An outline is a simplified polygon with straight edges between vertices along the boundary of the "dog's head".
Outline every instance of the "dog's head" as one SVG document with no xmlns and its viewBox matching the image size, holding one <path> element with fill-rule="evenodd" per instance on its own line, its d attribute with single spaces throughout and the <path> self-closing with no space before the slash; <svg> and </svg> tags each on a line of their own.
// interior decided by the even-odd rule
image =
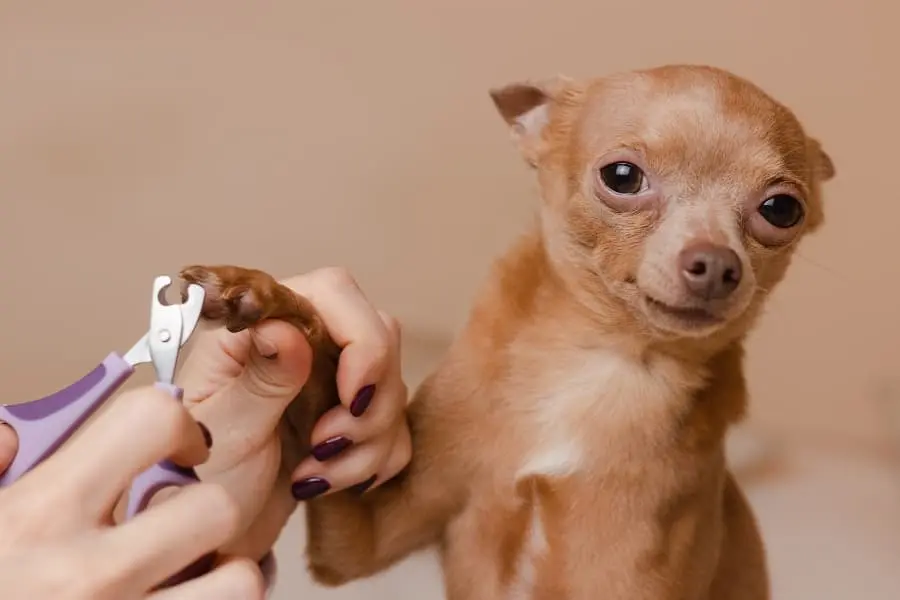
<svg viewBox="0 0 900 600">
<path fill-rule="evenodd" d="M 782 278 L 798 241 L 823 223 L 819 184 L 835 175 L 832 163 L 817 141 L 807 136 L 792 112 L 748 81 L 716 68 L 695 66 L 669 66 L 583 81 L 560 78 L 541 83 L 512 84 L 490 93 L 527 162 L 536 169 L 543 199 L 542 227 L 549 256 L 566 281 L 586 300 L 640 324 L 642 330 L 660 338 L 706 338 L 720 333 L 738 335 L 746 330 L 764 298 Z"/>
</svg>

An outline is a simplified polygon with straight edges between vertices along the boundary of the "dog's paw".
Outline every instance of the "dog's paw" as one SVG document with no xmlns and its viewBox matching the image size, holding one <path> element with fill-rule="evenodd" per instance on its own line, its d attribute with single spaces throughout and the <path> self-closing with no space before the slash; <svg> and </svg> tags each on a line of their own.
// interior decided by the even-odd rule
<svg viewBox="0 0 900 600">
<path fill-rule="evenodd" d="M 324 587 L 333 588 L 341 586 L 352 580 L 352 578 L 346 576 L 336 569 L 330 566 L 317 564 L 309 560 L 307 566 L 307 570 L 311 578 L 318 584 Z"/>
<path fill-rule="evenodd" d="M 318 419 L 331 408 L 340 404 L 336 374 L 340 352 L 314 307 L 306 298 L 284 285 L 277 282 L 271 275 L 259 270 L 234 266 L 204 266 L 194 265 L 182 269 L 180 276 L 185 282 L 201 285 L 205 291 L 204 305 L 201 313 L 204 318 L 222 322 L 229 331 L 236 333 L 269 319 L 282 320 L 300 329 L 312 349 L 313 357 L 310 374 L 298 396 L 288 406 L 282 418 L 283 427 L 279 430 L 282 441 L 282 460 L 287 471 L 291 471 L 304 458 L 309 455 L 311 432 Z"/>
<path fill-rule="evenodd" d="M 287 320 L 297 320 L 304 325 L 314 318 L 309 308 L 298 302 L 296 294 L 263 271 L 235 266 L 193 266 L 183 268 L 179 276 L 186 282 L 201 285 L 206 292 L 202 314 L 207 319 L 223 321 L 226 328 L 233 333 L 250 327 L 267 318 L 277 318 Z"/>
</svg>

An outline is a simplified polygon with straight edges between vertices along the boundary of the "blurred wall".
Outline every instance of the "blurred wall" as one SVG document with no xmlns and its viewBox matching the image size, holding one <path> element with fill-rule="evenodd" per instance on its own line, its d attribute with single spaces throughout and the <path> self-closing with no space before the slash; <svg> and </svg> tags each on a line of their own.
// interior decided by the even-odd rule
<svg viewBox="0 0 900 600">
<path fill-rule="evenodd" d="M 150 277 L 189 262 L 235 262 L 265 268 L 284 275 L 326 264 L 350 265 L 372 296 L 414 328 L 443 332 L 458 325 L 489 260 L 533 214 L 534 189 L 485 93 L 488 87 L 517 79 L 552 74 L 588 75 L 671 62 L 707 62 L 747 75 L 793 108 L 834 157 L 840 176 L 828 186 L 828 227 L 808 244 L 754 343 L 751 362 L 756 399 L 754 417 L 786 429 L 828 431 L 867 437 L 876 423 L 865 390 L 871 378 L 890 374 L 888 358 L 898 331 L 895 225 L 900 212 L 893 176 L 899 132 L 898 38 L 890 31 L 899 9 L 875 0 L 847 4 L 800 1 L 719 2 L 712 0 L 605 2 L 582 0 L 528 3 L 505 0 L 333 2 L 11 2 L 0 3 L 0 270 L 6 292 L 0 300 L 5 343 L 0 361 L 9 394 L 36 394 L 35 374 L 43 386 L 64 381 L 111 347 L 123 347 L 141 329 Z"/>
<path fill-rule="evenodd" d="M 589 75 L 672 62 L 710 63 L 746 75 L 792 107 L 834 158 L 839 177 L 827 186 L 827 227 L 805 246 L 752 343 L 749 366 L 754 398 L 751 423 L 789 437 L 816 439 L 855 449 L 877 450 L 885 435 L 871 386 L 895 375 L 893 351 L 899 338 L 897 233 L 900 204 L 895 183 L 900 96 L 896 4 L 873 0 L 855 2 L 682 0 L 515 2 L 511 0 L 268 2 L 43 2 L 6 0 L 0 4 L 0 313 L 3 399 L 15 401 L 47 393 L 85 371 L 111 349 L 126 349 L 146 325 L 150 279 L 192 262 L 234 262 L 286 275 L 328 264 L 349 265 L 375 301 L 402 319 L 412 337 L 446 336 L 459 324 L 489 261 L 532 216 L 535 190 L 488 98 L 486 88 L 514 80 L 552 74 Z"/>
</svg>

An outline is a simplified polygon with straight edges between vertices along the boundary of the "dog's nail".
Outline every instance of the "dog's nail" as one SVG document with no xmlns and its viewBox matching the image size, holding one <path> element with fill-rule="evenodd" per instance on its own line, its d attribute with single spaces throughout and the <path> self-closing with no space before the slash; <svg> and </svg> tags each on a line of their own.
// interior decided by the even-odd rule
<svg viewBox="0 0 900 600">
<path fill-rule="evenodd" d="M 364 387 L 359 391 L 350 406 L 350 412 L 355 417 L 359 417 L 363 415 L 368 408 L 371 402 L 375 392 L 375 385 L 373 384 Z"/>
<path fill-rule="evenodd" d="M 211 433 L 207 427 L 202 422 L 197 422 L 203 436 L 205 444 L 208 449 L 212 447 L 213 441 Z"/>
<path fill-rule="evenodd" d="M 377 479 L 377 475 L 373 475 L 368 479 L 364 481 L 352 486 L 348 488 L 353 494 L 361 495 L 365 493 L 375 483 Z"/>
<path fill-rule="evenodd" d="M 330 490 L 331 486 L 327 480 L 319 477 L 311 477 L 294 483 L 291 489 L 293 497 L 298 501 L 302 501 L 311 499 L 325 493 Z"/>
<path fill-rule="evenodd" d="M 251 329 L 251 338 L 258 353 L 264 358 L 271 359 L 277 357 L 277 348 L 274 343 L 268 340 L 264 337 L 260 335 L 255 331 Z"/>
<path fill-rule="evenodd" d="M 319 444 L 312 449 L 311 453 L 317 461 L 324 462 L 336 456 L 351 446 L 354 443 L 349 439 L 342 436 L 338 436 L 329 439 Z"/>
</svg>

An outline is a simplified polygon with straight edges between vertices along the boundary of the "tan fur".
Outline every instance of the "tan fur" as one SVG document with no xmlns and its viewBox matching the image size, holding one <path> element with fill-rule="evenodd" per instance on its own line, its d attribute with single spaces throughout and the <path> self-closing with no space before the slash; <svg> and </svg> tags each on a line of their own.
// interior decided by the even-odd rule
<svg viewBox="0 0 900 600">
<path fill-rule="evenodd" d="M 400 476 L 361 497 L 345 491 L 307 503 L 309 568 L 316 579 L 330 586 L 374 574 L 421 547 L 440 546 L 448 600 L 595 600 L 765 600 L 769 594 L 764 552 L 751 511 L 725 465 L 724 435 L 743 416 L 747 402 L 742 343 L 771 290 L 783 277 L 797 242 L 823 222 L 819 183 L 834 175 L 834 166 L 816 141 L 808 138 L 791 112 L 744 79 L 709 67 L 670 66 L 580 82 L 561 78 L 537 84 L 518 84 L 493 91 L 492 97 L 527 162 L 534 168 L 543 195 L 539 222 L 498 261 L 465 326 L 445 358 L 417 392 L 408 411 L 414 446 L 412 463 Z M 682 283 L 676 256 L 697 240 L 731 248 L 740 258 L 745 275 L 729 298 L 698 301 Z M 622 198 L 603 188 L 596 175 L 604 160 L 631 160 L 646 171 L 653 187 L 638 197 Z M 774 193 L 790 193 L 802 199 L 806 217 L 795 227 L 776 230 L 761 220 L 755 208 Z M 679 309 L 700 309 L 717 320 L 694 322 L 655 308 L 647 296 Z"/>
</svg>

